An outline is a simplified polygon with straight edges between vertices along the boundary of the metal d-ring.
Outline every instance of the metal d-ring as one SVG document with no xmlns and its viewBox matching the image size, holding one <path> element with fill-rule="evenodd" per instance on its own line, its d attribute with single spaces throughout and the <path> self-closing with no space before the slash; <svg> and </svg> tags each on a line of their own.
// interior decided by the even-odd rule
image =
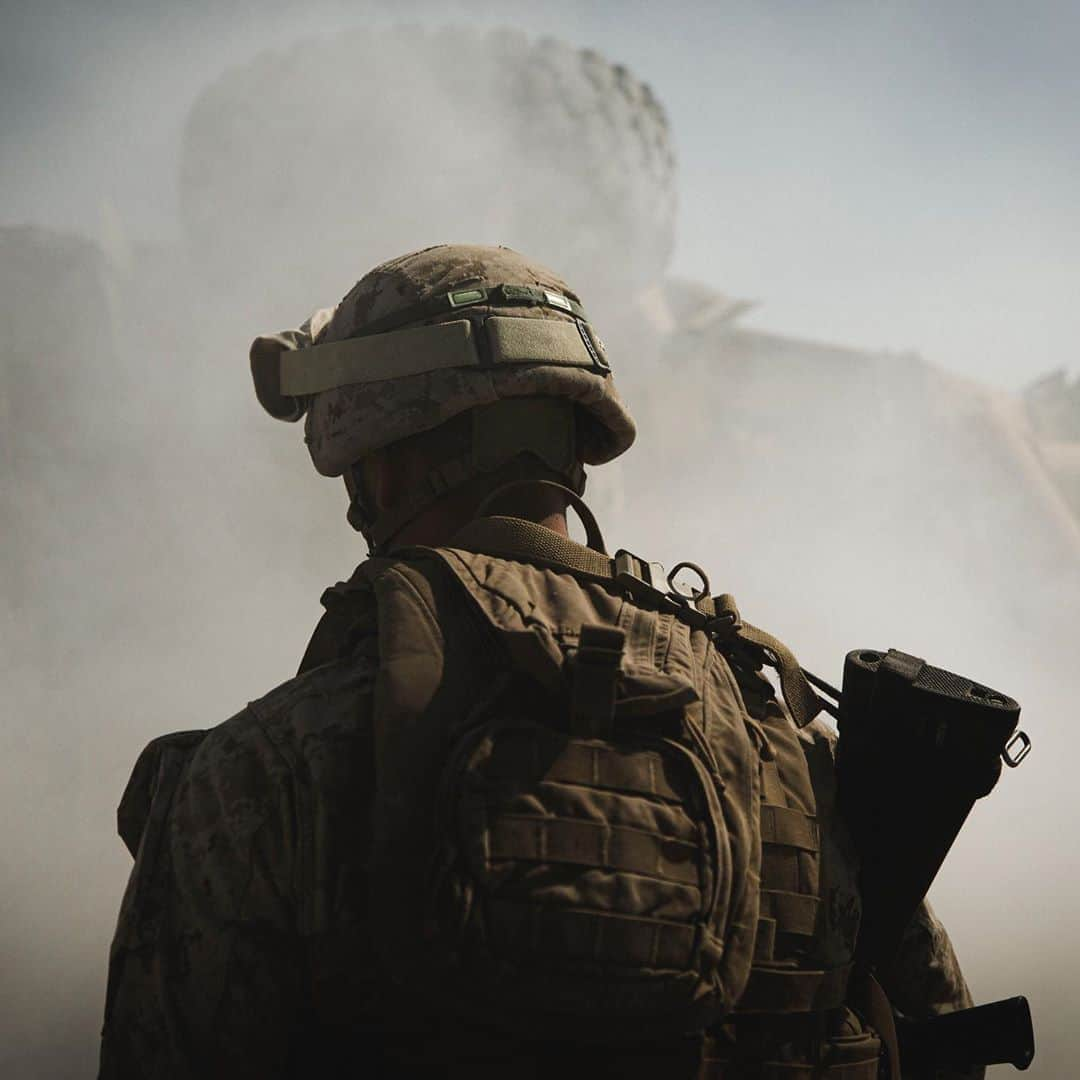
<svg viewBox="0 0 1080 1080">
<path fill-rule="evenodd" d="M 674 566 L 667 576 L 667 582 L 671 595 L 685 601 L 695 603 L 710 595 L 710 584 L 707 575 L 698 565 L 688 561 L 683 561 Z M 692 570 L 699 578 L 701 583 L 701 590 L 692 590 L 688 594 L 680 590 L 675 581 L 677 574 L 684 569 Z"/>
<path fill-rule="evenodd" d="M 1005 763 L 1011 768 L 1017 767 L 1030 752 L 1032 743 L 1030 738 L 1023 730 L 1017 730 L 1007 743 L 1001 755 Z M 1020 743 L 1019 750 L 1013 749 L 1015 743 Z"/>
</svg>

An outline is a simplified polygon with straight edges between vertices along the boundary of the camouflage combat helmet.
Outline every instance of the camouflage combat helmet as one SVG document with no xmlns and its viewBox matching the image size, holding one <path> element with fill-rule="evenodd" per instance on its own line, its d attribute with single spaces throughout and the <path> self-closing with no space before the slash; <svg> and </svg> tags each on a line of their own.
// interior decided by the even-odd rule
<svg viewBox="0 0 1080 1080">
<path fill-rule="evenodd" d="M 353 500 L 349 519 L 377 549 L 430 504 L 450 490 L 527 455 L 580 494 L 584 486 L 583 464 L 607 463 L 632 445 L 635 423 L 617 393 L 603 347 L 574 292 L 556 274 L 507 248 L 442 244 L 390 260 L 366 274 L 333 310 L 317 312 L 300 330 L 256 339 L 250 350 L 257 398 L 273 417 L 294 421 L 306 415 L 305 438 L 315 468 L 325 476 L 344 475 Z M 413 495 L 377 516 L 358 499 L 358 484 L 350 481 L 353 467 L 384 447 L 437 427 L 468 410 L 473 412 L 471 445 L 463 455 L 441 463 Z"/>
</svg>

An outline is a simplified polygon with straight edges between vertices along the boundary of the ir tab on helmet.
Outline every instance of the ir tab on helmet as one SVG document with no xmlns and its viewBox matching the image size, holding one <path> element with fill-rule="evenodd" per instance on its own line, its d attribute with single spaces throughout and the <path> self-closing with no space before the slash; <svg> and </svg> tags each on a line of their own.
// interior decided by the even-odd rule
<svg viewBox="0 0 1080 1080">
<path fill-rule="evenodd" d="M 485 301 L 489 295 L 487 289 L 480 288 L 476 289 L 453 291 L 447 294 L 447 300 L 451 308 L 457 308 L 474 305 Z"/>
</svg>

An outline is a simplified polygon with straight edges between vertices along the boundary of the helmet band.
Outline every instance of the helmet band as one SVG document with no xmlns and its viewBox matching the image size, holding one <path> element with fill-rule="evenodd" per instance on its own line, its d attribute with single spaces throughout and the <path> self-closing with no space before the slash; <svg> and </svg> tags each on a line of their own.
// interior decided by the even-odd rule
<svg viewBox="0 0 1080 1080">
<path fill-rule="evenodd" d="M 285 349 L 275 354 L 252 354 L 252 367 L 258 398 L 269 413 L 277 418 L 300 419 L 311 395 L 345 386 L 394 380 L 445 369 L 463 369 L 505 365 L 538 364 L 586 368 L 605 376 L 611 371 L 590 326 L 583 321 L 491 315 L 482 320 L 463 319 L 352 338 L 295 350 Z"/>
</svg>

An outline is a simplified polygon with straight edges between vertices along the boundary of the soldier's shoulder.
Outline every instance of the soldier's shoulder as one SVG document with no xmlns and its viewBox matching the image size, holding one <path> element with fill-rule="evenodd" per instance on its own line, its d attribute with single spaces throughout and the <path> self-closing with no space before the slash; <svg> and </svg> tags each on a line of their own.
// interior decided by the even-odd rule
<svg viewBox="0 0 1080 1080">
<path fill-rule="evenodd" d="M 179 784 L 181 791 L 193 788 L 231 793 L 250 799 L 279 788 L 301 771 L 307 776 L 322 763 L 334 761 L 351 745 L 371 739 L 371 702 L 377 665 L 372 659 L 355 657 L 330 663 L 287 680 L 225 721 L 208 729 L 175 732 L 154 738 L 139 755 L 117 810 L 118 832 L 134 856 L 156 803 L 165 813 Z"/>
<path fill-rule="evenodd" d="M 301 745 L 313 738 L 350 732 L 364 735 L 370 726 L 370 705 L 379 663 L 374 657 L 355 655 L 327 663 L 294 677 L 248 705 L 240 716 L 257 725 L 275 745 Z"/>
<path fill-rule="evenodd" d="M 290 679 L 249 704 L 236 715 L 208 732 L 193 754 L 192 771 L 239 774 L 259 769 L 268 782 L 279 782 L 300 771 L 309 776 L 312 763 L 332 756 L 348 744 L 371 737 L 371 704 L 378 661 L 365 657 L 354 656 L 325 664 Z"/>
</svg>

